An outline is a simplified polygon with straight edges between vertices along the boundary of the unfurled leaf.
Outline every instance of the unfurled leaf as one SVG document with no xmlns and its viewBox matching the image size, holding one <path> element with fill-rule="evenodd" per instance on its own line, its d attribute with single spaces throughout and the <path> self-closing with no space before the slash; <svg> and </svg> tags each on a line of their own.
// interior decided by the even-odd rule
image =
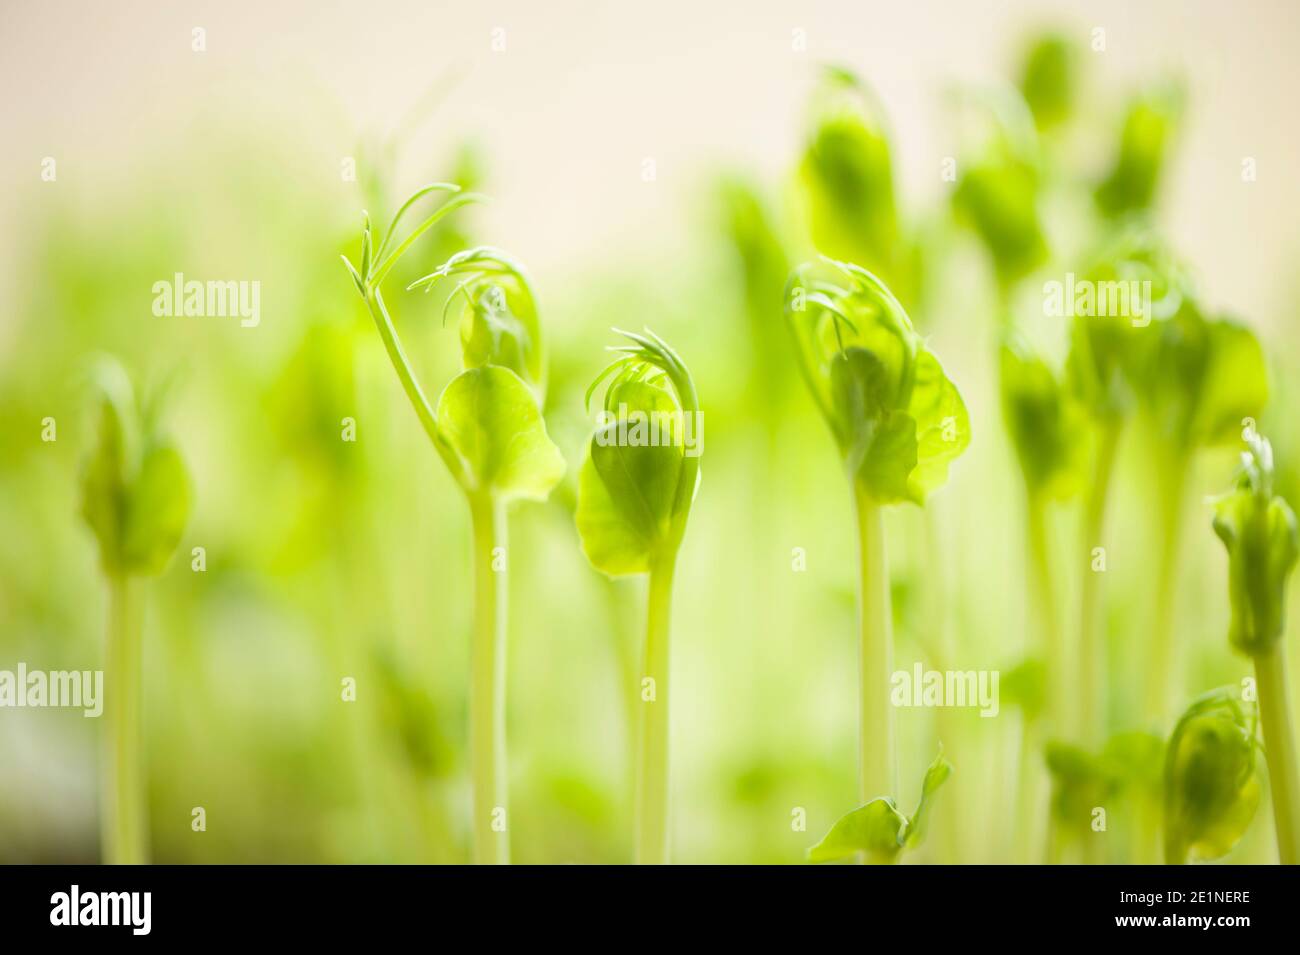
<svg viewBox="0 0 1300 955">
<path fill-rule="evenodd" d="M 489 491 L 505 500 L 520 498 L 543 500 L 564 474 L 565 462 L 557 447 L 551 441 L 534 395 L 514 371 L 504 367 L 489 365 L 464 371 L 447 386 L 439 400 L 437 412 L 439 438 L 455 476 L 467 492 Z"/>
<path fill-rule="evenodd" d="M 862 852 L 873 862 L 892 862 L 904 848 L 917 848 L 924 839 L 926 823 L 935 794 L 954 770 L 941 751 L 926 771 L 917 808 L 909 819 L 898 811 L 892 797 L 881 796 L 841 817 L 819 843 L 806 851 L 807 859 L 812 862 L 834 861 Z"/>
<path fill-rule="evenodd" d="M 828 261 L 796 269 L 787 286 L 786 310 L 803 374 L 833 433 L 850 477 L 881 503 L 907 500 L 919 503 L 946 480 L 949 462 L 964 450 L 970 439 L 969 419 L 960 394 L 915 331 L 901 305 L 879 279 L 857 266 Z"/>
<path fill-rule="evenodd" d="M 1194 702 L 1179 720 L 1169 741 L 1164 762 L 1165 785 L 1165 850 L 1167 863 L 1180 864 L 1189 860 L 1208 860 L 1223 857 L 1236 845 L 1254 817 L 1261 796 L 1256 762 L 1255 713 L 1228 688 L 1210 692 Z"/>
<path fill-rule="evenodd" d="M 1228 639 L 1236 649 L 1254 657 L 1266 653 L 1283 634 L 1285 622 L 1285 600 L 1287 580 L 1300 555 L 1300 541 L 1295 514 L 1284 500 L 1274 494 L 1272 448 L 1266 439 L 1254 432 L 1247 436 L 1248 450 L 1242 454 L 1242 473 L 1236 489 L 1214 502 L 1213 528 L 1228 550 L 1231 617 Z"/>
</svg>

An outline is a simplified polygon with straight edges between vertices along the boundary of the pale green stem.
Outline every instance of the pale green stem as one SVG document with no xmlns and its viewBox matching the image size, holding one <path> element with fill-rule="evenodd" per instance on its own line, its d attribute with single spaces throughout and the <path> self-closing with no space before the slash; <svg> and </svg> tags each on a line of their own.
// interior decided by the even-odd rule
<svg viewBox="0 0 1300 955">
<path fill-rule="evenodd" d="M 141 726 L 141 632 L 134 584 L 123 574 L 109 577 L 109 613 L 104 686 L 105 693 L 102 774 L 102 860 L 109 864 L 143 864 L 147 862 L 147 821 Z"/>
<path fill-rule="evenodd" d="M 1102 600 L 1102 571 L 1093 569 L 1093 549 L 1104 546 L 1105 518 L 1110 486 L 1121 428 L 1116 422 L 1102 425 L 1093 479 L 1086 500 L 1083 531 L 1085 557 L 1081 595 L 1079 653 L 1079 733 L 1083 740 L 1098 743 L 1105 738 L 1106 703 L 1105 699 L 1106 641 Z"/>
<path fill-rule="evenodd" d="M 1030 607 L 1032 624 L 1038 631 L 1037 638 L 1030 643 L 1042 652 L 1046 671 L 1046 708 L 1050 732 L 1063 737 L 1071 733 L 1074 708 L 1070 693 L 1074 683 L 1069 677 L 1067 649 L 1057 618 L 1056 582 L 1052 572 L 1051 551 L 1047 529 L 1047 503 L 1041 492 L 1031 490 L 1028 495 L 1026 517 L 1026 538 L 1030 580 Z"/>
<path fill-rule="evenodd" d="M 507 805 L 508 789 L 505 725 L 507 589 L 506 563 L 507 529 L 504 503 L 486 491 L 470 495 L 473 534 L 474 598 L 473 640 L 471 652 L 470 743 L 475 861 L 480 864 L 509 864 L 510 858 Z"/>
<path fill-rule="evenodd" d="M 1159 560 L 1154 598 L 1155 602 L 1149 654 L 1145 664 L 1146 688 L 1146 718 L 1153 727 L 1162 727 L 1167 717 L 1171 687 L 1177 686 L 1179 677 L 1179 659 L 1173 633 L 1175 618 L 1183 510 L 1188 476 L 1188 458 L 1177 455 L 1160 465 L 1158 521 Z"/>
<path fill-rule="evenodd" d="M 636 840 L 635 847 L 637 864 L 668 864 L 670 857 L 670 826 L 669 743 L 670 739 L 669 678 L 670 655 L 669 650 L 671 602 L 675 560 L 675 550 L 652 563 L 649 575 L 648 608 L 643 660 L 637 740 L 635 795 Z"/>
<path fill-rule="evenodd" d="M 1258 692 L 1259 706 L 1272 798 L 1280 863 L 1287 865 L 1300 864 L 1300 784 L 1285 670 L 1283 641 L 1278 639 L 1270 650 L 1254 658 Z"/>
<path fill-rule="evenodd" d="M 859 794 L 862 805 L 877 797 L 897 798 L 897 774 L 893 708 L 890 699 L 890 683 L 893 665 L 890 596 L 882 508 L 867 491 L 855 484 L 855 502 L 860 548 L 860 779 Z"/>
</svg>

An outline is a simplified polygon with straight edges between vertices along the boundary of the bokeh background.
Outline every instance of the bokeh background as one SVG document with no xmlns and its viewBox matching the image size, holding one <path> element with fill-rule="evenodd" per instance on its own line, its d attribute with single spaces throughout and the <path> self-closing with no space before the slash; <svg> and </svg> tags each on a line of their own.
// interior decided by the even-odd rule
<svg viewBox="0 0 1300 955">
<path fill-rule="evenodd" d="M 176 560 L 146 585 L 145 712 L 153 857 L 160 862 L 465 862 L 469 856 L 466 706 L 470 596 L 468 511 L 406 402 L 338 256 L 357 253 L 362 208 L 385 218 L 395 199 L 430 179 L 456 179 L 494 197 L 416 245 L 402 267 L 414 279 L 466 244 L 490 241 L 526 262 L 538 287 L 552 367 L 547 422 L 571 469 L 549 502 L 513 509 L 509 689 L 513 853 L 517 862 L 625 862 L 631 857 L 630 686 L 645 601 L 640 581 L 604 581 L 582 558 L 572 520 L 573 478 L 592 421 L 581 401 L 617 325 L 658 330 L 690 363 L 706 410 L 704 479 L 679 564 L 673 634 L 674 857 L 683 862 L 791 862 L 856 800 L 856 564 L 849 498 L 829 436 L 786 359 L 779 297 L 785 269 L 811 251 L 793 182 L 822 65 L 845 64 L 873 85 L 888 117 L 900 214 L 934 249 L 925 314 L 914 316 L 967 399 L 975 439 L 932 505 L 889 513 L 898 664 L 1012 670 L 1029 649 L 1020 478 L 1001 425 L 996 366 L 997 291 L 980 242 L 954 222 L 941 163 L 968 148 L 954 106 L 955 91 L 1014 82 L 1027 41 L 1048 25 L 1078 44 L 1081 89 L 1065 167 L 1081 189 L 1105 175 L 1128 97 L 1153 80 L 1180 77 L 1188 103 L 1161 185 L 1157 220 L 1213 307 L 1237 314 L 1261 336 L 1272 365 L 1272 399 L 1262 425 L 1279 451 L 1287 496 L 1300 501 L 1296 328 L 1300 136 L 1294 105 L 1299 10 L 1291 3 L 851 3 L 80 3 L 62 1 L 0 8 L 4 143 L 0 158 L 0 668 L 99 667 L 107 603 L 92 535 L 79 517 L 77 479 L 95 424 L 84 375 L 91 355 L 114 353 L 142 383 L 176 377 L 166 420 L 193 473 L 196 506 Z M 983 721 L 972 711 L 900 710 L 902 804 L 910 805 L 940 738 L 956 768 L 918 862 L 1025 861 L 1047 808 L 1041 755 L 1022 750 L 1021 713 L 1004 692 L 1002 716 Z M 99 727 L 74 710 L 0 710 L 0 862 L 97 860 Z M 1136 651 L 1151 618 L 1153 549 L 1140 430 L 1121 447 L 1107 588 L 1112 729 L 1138 725 Z M 1232 449 L 1199 457 L 1174 617 L 1187 664 L 1179 699 L 1241 679 L 1249 662 L 1228 652 L 1225 560 L 1200 501 L 1232 481 Z M 153 316 L 151 284 L 174 274 L 261 281 L 262 324 Z M 437 393 L 460 367 L 455 333 L 426 298 L 388 293 L 428 390 Z M 1229 861 L 1275 861 L 1268 801 Z M 755 266 L 736 210 L 757 201 L 777 251 Z M 1072 561 L 1078 505 L 1061 506 L 1052 523 L 1061 567 Z M 1049 348 L 1063 336 L 1030 291 L 1024 323 Z M 1058 250 L 1077 248 L 1066 213 L 1049 228 Z M 769 314 L 746 302 L 751 287 L 776 289 Z M 206 547 L 208 570 L 193 574 L 185 554 Z M 341 677 L 358 679 L 357 703 L 340 701 Z M 356 417 L 358 441 L 340 442 L 342 417 Z M 190 831 L 193 806 L 206 807 L 207 832 Z M 58 420 L 57 442 L 39 440 L 44 417 Z M 1060 580 L 1067 608 L 1076 598 L 1073 572 Z M 1258 180 L 1242 181 L 1242 158 L 1256 159 Z M 794 808 L 807 810 L 807 832 L 791 830 Z M 791 570 L 794 547 L 807 552 L 807 571 Z M 57 160 L 57 180 L 41 180 L 44 158 Z M 1073 267 L 1063 251 L 1044 275 Z M 1133 857 L 1117 838 L 1112 861 Z"/>
</svg>

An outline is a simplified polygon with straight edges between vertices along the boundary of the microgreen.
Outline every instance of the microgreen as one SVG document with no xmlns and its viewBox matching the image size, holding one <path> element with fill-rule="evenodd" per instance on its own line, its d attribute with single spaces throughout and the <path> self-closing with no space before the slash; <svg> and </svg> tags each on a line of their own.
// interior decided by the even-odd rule
<svg viewBox="0 0 1300 955">
<path fill-rule="evenodd" d="M 986 130 L 980 135 L 983 141 L 974 155 L 962 163 L 962 172 L 951 198 L 957 218 L 972 228 L 989 252 L 999 283 L 999 291 L 1005 304 L 1015 283 L 1043 264 L 1049 254 L 1040 211 L 1042 179 L 1040 152 L 1033 120 L 1023 100 L 1012 90 L 994 90 L 968 97 L 967 105 Z"/>
<path fill-rule="evenodd" d="M 969 444 L 969 420 L 961 396 L 913 327 L 904 309 L 880 280 L 859 266 L 827 259 L 795 269 L 786 287 L 786 312 L 804 378 L 836 441 L 856 504 L 861 561 L 860 801 L 865 805 L 878 797 L 893 798 L 896 791 L 896 747 L 889 685 L 892 669 L 891 611 L 882 508 L 902 500 L 922 504 L 927 494 L 946 482 L 949 463 Z"/>
<path fill-rule="evenodd" d="M 140 402 L 126 372 L 117 361 L 104 357 L 95 363 L 91 378 L 98 395 L 99 420 L 96 444 L 81 474 L 81 512 L 98 541 L 101 566 L 108 582 L 110 603 L 105 662 L 106 701 L 103 768 L 102 823 L 103 859 L 108 863 L 139 864 L 148 860 L 148 827 L 140 716 L 142 705 L 141 617 L 137 578 L 161 573 L 179 543 L 189 516 L 192 495 L 189 475 L 177 448 L 161 431 L 159 396 Z"/>
<path fill-rule="evenodd" d="M 445 387 L 434 410 L 418 382 L 384 302 L 380 285 L 404 252 L 450 212 L 481 199 L 450 183 L 435 183 L 416 191 L 398 210 L 385 231 L 376 235 L 366 215 L 359 265 L 343 260 L 371 315 L 402 386 L 430 440 L 467 497 L 473 525 L 474 631 L 471 658 L 470 736 L 475 857 L 480 862 L 509 863 L 508 825 L 501 825 L 508 801 L 505 729 L 507 506 L 514 499 L 544 500 L 565 472 L 564 458 L 548 436 L 541 409 L 545 385 L 545 366 L 538 310 L 531 285 L 520 265 L 498 250 L 480 247 L 461 252 L 407 288 L 425 290 L 452 276 L 459 282 L 447 300 L 447 309 L 461 305 L 460 333 L 464 370 Z M 445 200 L 403 238 L 396 238 L 404 216 L 429 197 Z"/>
<path fill-rule="evenodd" d="M 848 69 L 833 67 L 826 69 L 813 98 L 812 126 L 799 171 L 813 245 L 822 254 L 858 263 L 898 285 L 906 282 L 895 191 L 892 158 L 883 109 L 870 88 Z"/>
<path fill-rule="evenodd" d="M 1071 116 L 1075 105 L 1077 81 L 1077 50 L 1066 34 L 1048 33 L 1038 37 L 1028 46 L 1022 63 L 1018 85 L 1040 131 L 1052 131 L 1065 124 Z"/>
<path fill-rule="evenodd" d="M 1184 94 L 1180 86 L 1171 82 L 1152 87 L 1135 96 L 1129 106 L 1123 120 L 1116 152 L 1110 171 L 1096 189 L 1095 197 L 1099 209 L 1108 216 L 1116 218 L 1130 214 L 1147 212 L 1154 203 L 1167 160 L 1167 155 L 1181 118 Z"/>
<path fill-rule="evenodd" d="M 1280 858 L 1284 865 L 1300 863 L 1300 789 L 1284 659 L 1285 601 L 1286 582 L 1300 555 L 1300 542 L 1295 515 L 1287 503 L 1273 492 L 1274 470 L 1272 450 L 1268 440 L 1253 430 L 1246 435 L 1247 450 L 1242 453 L 1242 470 L 1236 489 L 1215 501 L 1213 528 L 1228 550 L 1228 571 L 1231 618 L 1228 635 L 1231 645 L 1254 660 L 1259 706 L 1271 788 Z"/>
<path fill-rule="evenodd" d="M 1209 692 L 1193 702 L 1178 721 L 1168 743 L 1164 765 L 1165 816 L 1164 821 L 1165 860 L 1171 864 L 1181 864 L 1189 860 L 1212 860 L 1226 855 L 1238 842 L 1255 815 L 1261 793 L 1255 756 L 1257 747 L 1255 708 L 1240 701 L 1232 690 L 1222 689 Z"/>
<path fill-rule="evenodd" d="M 648 573 L 649 583 L 646 636 L 643 644 L 636 760 L 636 861 L 643 864 L 666 864 L 670 857 L 669 790 L 669 645 L 672 586 L 677 556 L 700 479 L 700 456 L 687 453 L 683 432 L 687 415 L 693 419 L 701 412 L 694 382 L 682 359 L 665 341 L 647 329 L 644 334 L 620 332 L 629 343 L 609 348 L 620 355 L 597 376 L 587 392 L 588 403 L 601 384 L 605 384 L 604 407 L 608 417 L 589 441 L 579 476 L 576 522 L 585 555 L 595 568 L 612 577 Z M 629 421 L 665 416 L 682 424 L 671 431 L 672 440 L 653 443 L 621 439 Z"/>
<path fill-rule="evenodd" d="M 871 863 L 888 864 L 894 862 L 903 850 L 915 848 L 923 842 L 930 808 L 936 792 L 952 773 L 952 764 L 940 753 L 927 770 L 923 779 L 918 806 L 909 818 L 898 810 L 892 797 L 879 797 L 840 818 L 820 842 L 806 851 L 807 859 L 813 862 L 834 861 L 862 852 Z"/>
</svg>

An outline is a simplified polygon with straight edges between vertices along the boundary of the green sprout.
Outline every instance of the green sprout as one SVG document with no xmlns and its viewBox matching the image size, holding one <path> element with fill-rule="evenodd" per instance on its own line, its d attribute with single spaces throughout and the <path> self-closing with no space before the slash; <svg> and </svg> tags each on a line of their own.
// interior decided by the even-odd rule
<svg viewBox="0 0 1300 955">
<path fill-rule="evenodd" d="M 620 356 L 604 369 L 587 390 L 587 401 L 604 382 L 604 415 L 589 443 L 579 476 L 576 522 L 584 554 L 595 568 L 612 577 L 645 574 L 649 575 L 646 635 L 643 643 L 635 777 L 635 847 L 637 864 L 665 864 L 670 860 L 669 776 L 669 651 L 672 586 L 677 558 L 701 475 L 702 435 L 698 429 L 700 408 L 694 382 L 681 357 L 662 339 L 648 329 L 642 334 L 617 330 L 630 344 L 609 347 Z M 649 440 L 650 432 L 635 429 L 660 428 L 660 440 Z"/>
<path fill-rule="evenodd" d="M 892 798 L 897 791 L 896 739 L 889 686 L 892 670 L 891 609 L 882 508 L 904 500 L 922 505 L 927 494 L 946 482 L 949 464 L 969 443 L 969 419 L 960 394 L 915 330 L 902 306 L 879 279 L 859 266 L 826 259 L 796 268 L 786 287 L 786 310 L 802 374 L 835 439 L 854 496 L 861 558 L 860 800 L 864 805 L 879 797 Z"/>
<path fill-rule="evenodd" d="M 1072 114 L 1076 98 L 1077 76 L 1077 49 L 1066 35 L 1054 32 L 1039 36 L 1030 44 L 1024 55 L 1018 85 L 1040 131 L 1045 132 L 1059 128 L 1067 122 Z"/>
<path fill-rule="evenodd" d="M 177 448 L 160 430 L 160 395 L 139 403 L 126 371 L 114 359 L 102 358 L 92 368 L 92 380 L 98 393 L 99 423 L 96 445 L 85 463 L 81 477 L 81 513 L 97 539 L 101 566 L 108 582 L 110 604 L 105 667 L 106 703 L 102 784 L 102 856 L 110 864 L 142 864 L 148 862 L 148 826 L 141 717 L 142 699 L 142 619 L 137 578 L 161 573 L 180 542 L 191 509 L 191 480 Z"/>
<path fill-rule="evenodd" d="M 1133 99 L 1123 120 L 1117 151 L 1109 173 L 1096 189 L 1095 196 L 1098 207 L 1108 217 L 1115 218 L 1148 212 L 1155 201 L 1170 149 L 1181 118 L 1184 96 L 1181 86 L 1173 83 L 1166 83 L 1142 92 Z"/>
<path fill-rule="evenodd" d="M 1213 528 L 1228 550 L 1231 617 L 1228 636 L 1232 647 L 1254 660 L 1260 715 L 1269 774 L 1280 860 L 1284 864 L 1300 864 L 1300 788 L 1284 661 L 1285 597 L 1286 582 L 1300 555 L 1300 543 L 1295 514 L 1284 499 L 1274 494 L 1274 468 L 1271 444 L 1252 429 L 1246 434 L 1247 450 L 1242 453 L 1242 471 L 1236 489 L 1215 501 Z"/>
<path fill-rule="evenodd" d="M 1040 210 L 1042 177 L 1040 150 L 1033 119 L 1023 100 L 1010 88 L 982 92 L 968 98 L 971 116 L 984 130 L 981 143 L 973 158 L 962 164 L 963 172 L 952 195 L 952 206 L 958 220 L 968 225 L 978 236 L 991 257 L 1004 307 L 1015 285 L 1045 262 L 1049 252 Z"/>
<path fill-rule="evenodd" d="M 1169 319 L 1183 306 L 1187 282 L 1165 247 L 1150 232 L 1136 227 L 1125 230 L 1102 251 L 1087 273 L 1092 288 L 1150 289 L 1136 304 L 1130 296 L 1127 309 L 1109 301 L 1104 309 L 1098 302 L 1074 316 L 1066 377 L 1073 395 L 1087 414 L 1094 440 L 1091 477 L 1085 488 L 1082 544 L 1085 550 L 1079 615 L 1079 718 L 1082 730 L 1096 740 L 1103 736 L 1106 707 L 1103 676 L 1106 668 L 1105 640 L 1102 625 L 1102 574 L 1093 569 L 1093 551 L 1104 541 L 1107 509 L 1120 438 L 1138 403 L 1137 391 L 1143 375 L 1143 357 L 1148 354 L 1153 322 Z"/>
<path fill-rule="evenodd" d="M 417 380 L 383 299 L 381 284 L 401 256 L 424 233 L 451 212 L 480 199 L 452 184 L 436 183 L 416 191 L 397 211 L 386 231 L 377 238 L 366 215 L 359 267 L 342 257 L 373 320 L 401 384 L 432 444 L 467 497 L 473 525 L 474 590 L 470 706 L 470 739 L 475 860 L 505 865 L 510 859 L 505 815 L 508 802 L 505 720 L 507 606 L 507 504 L 517 499 L 543 501 L 565 472 L 564 459 L 549 437 L 541 411 L 545 385 L 545 365 L 537 306 L 532 287 L 522 268 L 500 251 L 482 247 L 461 252 L 407 288 L 427 290 L 446 278 L 458 280 L 443 312 L 461 305 L 460 334 L 465 369 L 445 387 L 434 410 Z M 427 196 L 449 197 L 395 246 L 397 229 L 406 213 Z"/>
<path fill-rule="evenodd" d="M 806 203 L 812 243 L 820 253 L 837 259 L 859 263 L 897 286 L 912 288 L 902 251 L 891 151 L 882 108 L 870 88 L 848 69 L 829 67 L 813 97 L 813 124 L 798 173 Z"/>
<path fill-rule="evenodd" d="M 1167 746 L 1164 769 L 1165 812 L 1164 829 L 1166 863 L 1183 864 L 1189 859 L 1210 860 L 1224 856 L 1236 845 L 1253 819 L 1259 802 L 1260 790 L 1256 760 L 1256 713 L 1226 688 L 1209 692 L 1192 703 L 1177 723 Z"/>
<path fill-rule="evenodd" d="M 1184 513 L 1197 450 L 1231 443 L 1237 439 L 1244 421 L 1253 421 L 1260 415 L 1268 399 L 1268 372 L 1261 345 L 1249 328 L 1231 319 L 1206 317 L 1189 291 L 1184 290 L 1180 307 L 1170 318 L 1155 323 L 1138 380 L 1138 398 L 1154 432 L 1155 489 L 1159 500 L 1152 513 L 1157 524 L 1154 537 L 1160 547 L 1154 596 L 1155 615 L 1148 650 L 1146 708 L 1148 720 L 1157 723 L 1166 719 L 1171 685 L 1176 685 L 1180 669 L 1179 648 L 1173 639 Z"/>
<path fill-rule="evenodd" d="M 1083 427 L 1082 413 L 1062 378 L 1042 357 L 1034 353 L 1023 337 L 1011 331 L 1004 338 L 1000 354 L 1000 384 L 1003 415 L 1021 472 L 1025 490 L 1026 538 L 1033 620 L 1044 642 L 1038 649 L 1046 660 L 1046 695 L 1050 722 L 1057 733 L 1069 731 L 1073 714 L 1073 682 L 1069 677 L 1068 652 L 1058 619 L 1057 592 L 1058 584 L 1051 557 L 1048 523 L 1050 501 L 1069 498 L 1078 489 L 1082 460 L 1078 435 Z"/>
<path fill-rule="evenodd" d="M 903 850 L 918 847 L 924 839 L 929 812 L 934 794 L 952 773 L 953 767 L 941 752 L 928 768 L 923 779 L 919 802 L 911 817 L 904 816 L 897 808 L 892 797 L 879 797 L 840 818 L 820 842 L 806 851 L 807 859 L 812 862 L 834 861 L 862 853 L 871 864 L 892 864 Z"/>
</svg>

